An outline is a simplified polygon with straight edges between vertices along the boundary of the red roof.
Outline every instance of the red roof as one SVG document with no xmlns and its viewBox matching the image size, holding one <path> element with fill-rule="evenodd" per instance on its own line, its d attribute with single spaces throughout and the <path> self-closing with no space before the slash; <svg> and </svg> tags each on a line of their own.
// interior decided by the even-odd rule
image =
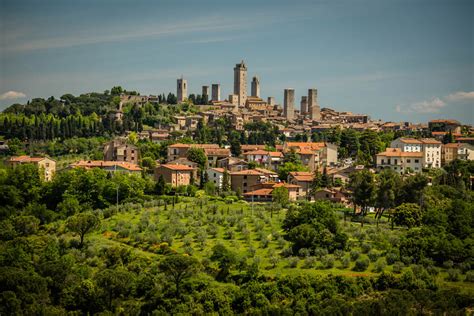
<svg viewBox="0 0 474 316">
<path fill-rule="evenodd" d="M 298 181 L 305 182 L 309 182 L 313 181 L 314 177 L 314 174 L 310 172 L 289 172 L 289 176 L 290 175 L 295 179 Z"/>
<path fill-rule="evenodd" d="M 158 167 L 162 167 L 175 171 L 192 171 L 196 169 L 194 168 L 186 165 L 174 164 L 164 164 Z"/>
<path fill-rule="evenodd" d="M 30 163 L 37 162 L 41 161 L 45 159 L 49 159 L 51 158 L 43 157 L 33 157 L 25 155 L 21 155 L 23 156 L 14 156 L 9 159 L 10 163 L 11 162 Z"/>
<path fill-rule="evenodd" d="M 423 156 L 423 152 L 403 152 L 398 148 L 387 148 L 385 152 L 380 152 L 382 153 L 377 154 L 377 156 L 398 157 L 409 157 L 422 158 Z"/>
<path fill-rule="evenodd" d="M 248 169 L 250 170 L 245 170 L 230 172 L 231 175 L 255 175 L 262 176 L 265 174 L 254 169 Z"/>
<path fill-rule="evenodd" d="M 102 161 L 96 160 L 98 161 L 81 161 L 71 164 L 71 167 L 92 168 L 116 167 L 115 166 L 132 171 L 140 171 L 142 170 L 138 165 L 127 162 L 115 161 Z"/>
</svg>

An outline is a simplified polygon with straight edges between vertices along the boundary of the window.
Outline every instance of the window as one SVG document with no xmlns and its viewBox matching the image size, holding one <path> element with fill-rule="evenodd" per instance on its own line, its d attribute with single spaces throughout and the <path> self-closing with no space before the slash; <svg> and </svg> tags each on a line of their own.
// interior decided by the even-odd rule
<svg viewBox="0 0 474 316">
<path fill-rule="evenodd" d="M 384 159 L 381 159 L 381 164 L 384 164 Z"/>
<path fill-rule="evenodd" d="M 242 184 L 244 185 L 242 186 L 247 187 L 247 183 L 246 182 Z"/>
<path fill-rule="evenodd" d="M 415 159 L 415 163 L 419 163 L 419 159 Z"/>
<path fill-rule="evenodd" d="M 407 159 L 407 163 L 411 163 L 411 159 Z"/>
<path fill-rule="evenodd" d="M 214 177 L 216 177 L 216 173 L 214 173 Z"/>
<path fill-rule="evenodd" d="M 387 160 L 387 164 L 391 164 L 391 160 L 390 158 Z"/>
<path fill-rule="evenodd" d="M 398 159 L 394 159 L 394 164 L 397 164 L 398 163 Z"/>
<path fill-rule="evenodd" d="M 243 179 L 247 179 L 247 175 L 244 175 Z"/>
</svg>

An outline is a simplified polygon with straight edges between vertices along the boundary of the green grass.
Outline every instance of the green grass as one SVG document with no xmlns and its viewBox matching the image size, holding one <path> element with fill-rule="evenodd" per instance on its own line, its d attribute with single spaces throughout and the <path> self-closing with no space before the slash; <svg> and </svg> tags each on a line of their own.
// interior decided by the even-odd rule
<svg viewBox="0 0 474 316">
<path fill-rule="evenodd" d="M 167 248 L 164 239 L 164 232 L 171 227 L 176 227 L 171 244 L 166 252 L 186 253 L 185 241 L 187 238 L 192 250 L 192 255 L 201 260 L 210 257 L 214 245 L 220 243 L 231 249 L 241 257 L 246 257 L 247 263 L 252 263 L 258 256 L 260 273 L 268 277 L 306 275 L 340 275 L 352 277 L 361 276 L 377 276 L 372 261 L 367 270 L 362 272 L 353 271 L 354 261 L 351 261 L 349 268 L 342 268 L 339 260 L 335 260 L 333 268 L 326 269 L 321 266 L 321 261 L 317 260 L 313 268 L 304 268 L 304 258 L 299 259 L 297 267 L 289 267 L 287 258 L 281 256 L 281 251 L 291 245 L 286 241 L 282 241 L 283 237 L 282 223 L 285 217 L 286 211 L 282 210 L 271 215 L 264 205 L 255 203 L 254 207 L 243 201 L 227 204 L 220 200 L 203 202 L 202 209 L 200 199 L 186 198 L 184 202 L 177 203 L 174 207 L 169 204 L 166 209 L 163 205 L 150 207 L 132 206 L 102 221 L 102 229 L 88 236 L 89 243 L 95 247 L 123 246 L 131 249 L 135 255 L 151 261 L 159 260 L 163 255 L 163 249 Z M 387 222 L 382 221 L 377 228 L 375 224 L 365 224 L 363 228 L 359 223 L 344 222 L 341 216 L 341 226 L 349 236 L 349 248 L 360 252 L 360 256 L 367 256 L 363 250 L 363 244 L 368 244 L 372 248 L 381 253 L 390 248 L 392 239 L 396 240 L 403 232 L 402 227 L 392 230 Z M 474 284 L 466 282 L 449 282 L 445 280 L 446 272 L 442 270 L 437 277 L 439 284 L 448 287 L 454 287 L 474 293 Z M 215 238 L 208 233 L 205 244 L 201 245 L 196 238 L 199 231 L 208 229 L 210 225 L 215 225 L 217 232 Z M 247 239 L 238 226 L 244 224 L 249 233 Z M 279 259 L 274 268 L 270 258 L 271 254 Z M 234 236 L 230 239 L 227 233 L 230 229 L 234 231 Z M 393 266 L 387 265 L 384 270 L 391 273 Z M 269 240 L 267 246 L 262 241 L 262 237 Z M 351 251 L 345 251 L 344 255 L 349 255 Z"/>
</svg>

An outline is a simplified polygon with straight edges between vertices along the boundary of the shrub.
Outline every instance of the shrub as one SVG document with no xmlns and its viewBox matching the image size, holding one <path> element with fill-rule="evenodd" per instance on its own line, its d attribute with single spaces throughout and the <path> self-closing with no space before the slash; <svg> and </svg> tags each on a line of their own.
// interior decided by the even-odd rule
<svg viewBox="0 0 474 316">
<path fill-rule="evenodd" d="M 345 256 L 340 259 L 341 263 L 341 268 L 346 269 L 350 266 L 350 263 L 351 261 L 349 256 Z"/>
<path fill-rule="evenodd" d="M 283 249 L 281 253 L 283 257 L 291 257 L 293 254 L 293 249 L 290 247 Z"/>
<path fill-rule="evenodd" d="M 387 264 L 390 265 L 394 264 L 398 259 L 399 261 L 399 257 L 396 253 L 390 252 L 388 254 L 387 252 L 386 258 Z"/>
<path fill-rule="evenodd" d="M 453 282 L 455 282 L 459 281 L 460 277 L 460 273 L 461 274 L 459 269 L 448 269 L 447 274 L 446 280 Z"/>
<path fill-rule="evenodd" d="M 443 262 L 443 267 L 447 269 L 451 269 L 452 268 L 454 264 L 453 261 L 449 260 Z"/>
<path fill-rule="evenodd" d="M 404 264 L 402 262 L 398 261 L 393 264 L 393 273 L 400 274 L 404 267 Z"/>
<path fill-rule="evenodd" d="M 321 259 L 323 267 L 327 269 L 333 268 L 335 259 L 333 255 L 326 255 Z"/>
<path fill-rule="evenodd" d="M 376 262 L 379 257 L 379 252 L 378 252 L 375 250 L 370 250 L 368 254 L 367 254 L 371 262 Z"/>
<path fill-rule="evenodd" d="M 372 246 L 368 243 L 364 243 L 361 245 L 361 249 L 364 254 L 368 253 L 372 248 Z"/>
<path fill-rule="evenodd" d="M 368 258 L 360 258 L 355 262 L 354 271 L 358 271 L 360 272 L 365 271 L 368 267 L 370 263 Z"/>
<path fill-rule="evenodd" d="M 378 272 L 379 273 L 383 272 L 387 264 L 385 258 L 381 257 L 375 263 L 374 267 L 374 271 Z"/>
<path fill-rule="evenodd" d="M 312 268 L 316 265 L 317 261 L 317 258 L 312 256 L 308 256 L 304 261 L 303 267 L 306 268 Z"/>
<path fill-rule="evenodd" d="M 356 261 L 360 256 L 360 252 L 359 252 L 356 250 L 352 250 L 350 253 L 350 257 L 352 261 Z"/>
<path fill-rule="evenodd" d="M 474 282 L 474 271 L 469 271 L 466 273 L 465 282 Z"/>
<path fill-rule="evenodd" d="M 328 254 L 328 250 L 324 248 L 316 248 L 314 251 L 315 256 L 320 259 L 324 256 Z"/>
<path fill-rule="evenodd" d="M 299 258 L 297 257 L 290 257 L 288 260 L 288 267 L 292 268 L 296 268 L 298 266 Z"/>
<path fill-rule="evenodd" d="M 298 251 L 298 255 L 301 257 L 309 257 L 310 255 L 310 250 L 306 248 L 302 248 Z"/>
<path fill-rule="evenodd" d="M 471 264 L 468 262 L 463 262 L 459 264 L 459 267 L 462 273 L 466 273 L 471 270 Z"/>
<path fill-rule="evenodd" d="M 413 257 L 409 256 L 403 256 L 402 255 L 401 260 L 405 265 L 409 265 L 413 263 Z"/>
</svg>

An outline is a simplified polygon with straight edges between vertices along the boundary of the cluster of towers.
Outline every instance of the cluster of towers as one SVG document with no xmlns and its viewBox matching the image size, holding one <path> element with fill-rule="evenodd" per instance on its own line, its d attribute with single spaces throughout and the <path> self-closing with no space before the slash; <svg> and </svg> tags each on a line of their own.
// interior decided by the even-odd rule
<svg viewBox="0 0 474 316">
<path fill-rule="evenodd" d="M 228 101 L 237 106 L 245 106 L 248 97 L 247 92 L 247 68 L 243 60 L 234 67 L 234 85 L 233 94 L 229 95 Z M 308 96 L 302 96 L 300 104 L 300 115 L 307 116 L 313 120 L 320 120 L 321 118 L 320 107 L 317 98 L 317 89 L 308 89 Z M 285 117 L 289 120 L 293 120 L 295 117 L 295 90 L 288 88 L 284 90 L 284 103 L 283 112 Z M 178 102 L 182 102 L 186 100 L 187 96 L 187 81 L 181 77 L 181 78 L 177 80 L 177 96 Z M 251 97 L 260 98 L 260 82 L 258 77 L 254 76 L 251 83 Z M 212 84 L 211 91 L 211 101 L 220 101 L 220 84 Z M 202 97 L 206 96 L 209 100 L 209 86 L 202 86 Z M 275 101 L 274 97 L 268 97 L 268 105 L 275 105 Z"/>
<path fill-rule="evenodd" d="M 302 96 L 300 104 L 300 115 L 308 115 L 310 119 L 315 120 L 320 120 L 321 118 L 320 107 L 317 98 L 317 89 L 308 89 L 308 96 Z M 295 115 L 295 109 L 294 105 L 295 97 L 295 93 L 294 89 L 289 88 L 284 90 L 284 116 L 289 120 L 293 120 Z"/>
</svg>

